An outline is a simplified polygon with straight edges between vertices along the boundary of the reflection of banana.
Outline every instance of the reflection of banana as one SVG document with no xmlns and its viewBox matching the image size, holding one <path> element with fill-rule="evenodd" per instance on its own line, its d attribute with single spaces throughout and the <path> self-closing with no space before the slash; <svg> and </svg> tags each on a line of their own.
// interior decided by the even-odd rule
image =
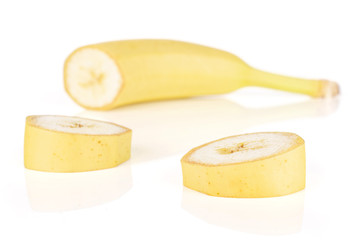
<svg viewBox="0 0 360 240">
<path fill-rule="evenodd" d="M 131 130 L 115 124 L 76 117 L 54 116 L 28 116 L 26 122 L 24 152 L 24 157 L 25 167 L 29 169 L 52 172 L 78 172 L 96 170 L 114 167 L 129 159 L 130 155 L 131 134 Z"/>
<path fill-rule="evenodd" d="M 324 80 L 308 80 L 277 75 L 257 70 L 251 67 L 237 57 L 229 53 L 219 50 L 194 44 L 176 41 L 162 40 L 128 40 L 103 43 L 83 47 L 76 50 L 66 60 L 64 70 L 64 82 L 66 91 L 78 104 L 90 109 L 109 109 L 128 104 L 155 100 L 181 98 L 194 96 L 227 93 L 246 86 L 258 86 L 305 94 L 315 97 L 333 96 L 338 94 L 339 90 L 337 83 Z"/>
<path fill-rule="evenodd" d="M 132 186 L 132 178 L 130 162 L 126 162 L 118 166 L 113 168 L 96 171 L 72 173 L 56 173 L 36 171 L 25 169 L 25 178 L 29 202 L 32 209 L 36 211 L 49 212 L 65 211 L 91 207 L 109 202 L 120 197 L 130 190 Z"/>
<path fill-rule="evenodd" d="M 181 162 L 183 171 L 183 182 L 186 187 L 214 196 L 233 197 L 271 197 L 289 194 L 304 189 L 305 185 L 305 149 L 303 139 L 292 133 L 254 133 L 225 138 L 203 145 L 192 150 L 184 156 Z"/>
<path fill-rule="evenodd" d="M 266 235 L 281 235 L 297 233 L 301 231 L 304 209 L 305 190 L 296 193 L 284 196 L 271 198 L 222 198 L 212 197 L 184 188 L 182 196 L 182 208 L 194 216 L 208 223 L 227 228 L 243 232 Z"/>
</svg>

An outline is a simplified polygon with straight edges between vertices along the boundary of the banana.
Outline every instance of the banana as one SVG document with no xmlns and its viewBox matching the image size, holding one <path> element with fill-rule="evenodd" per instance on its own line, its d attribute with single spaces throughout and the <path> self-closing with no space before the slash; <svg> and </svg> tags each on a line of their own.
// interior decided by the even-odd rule
<svg viewBox="0 0 360 240">
<path fill-rule="evenodd" d="M 246 134 L 224 138 L 203 145 L 193 149 L 184 156 L 181 161 L 183 176 L 183 185 L 189 188 L 213 196 L 247 198 L 251 198 L 272 197 L 285 195 L 299 191 L 305 188 L 305 151 L 304 140 L 296 134 L 279 132 L 266 132 L 258 133 Z"/>
<path fill-rule="evenodd" d="M 132 131 L 125 127 L 111 123 L 75 117 L 43 115 L 41 116 L 28 116 L 26 120 L 24 144 L 24 163 L 26 168 L 34 170 L 53 172 L 79 172 L 96 170 L 114 167 L 130 158 L 131 137 Z"/>
<path fill-rule="evenodd" d="M 265 72 L 252 68 L 236 56 L 227 52 L 195 44 L 177 41 L 165 40 L 125 40 L 96 44 L 82 47 L 74 51 L 66 60 L 64 66 L 64 85 L 67 92 L 74 101 L 87 109 L 106 110 L 129 104 L 149 101 L 190 97 L 195 96 L 227 93 L 248 86 L 258 86 L 305 94 L 315 97 L 335 96 L 340 92 L 337 83 L 324 80 L 307 80 L 299 78 L 287 77 Z"/>
</svg>

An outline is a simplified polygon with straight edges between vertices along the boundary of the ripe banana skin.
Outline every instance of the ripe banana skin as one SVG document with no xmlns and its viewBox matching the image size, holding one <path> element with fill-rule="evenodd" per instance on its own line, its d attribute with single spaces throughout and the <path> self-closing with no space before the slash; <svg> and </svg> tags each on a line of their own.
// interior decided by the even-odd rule
<svg viewBox="0 0 360 240">
<path fill-rule="evenodd" d="M 300 137 L 292 133 L 269 132 L 265 133 L 256 133 L 234 136 L 221 139 L 208 143 L 193 149 L 184 156 L 181 161 L 183 176 L 183 185 L 189 188 L 213 196 L 243 198 L 252 198 L 273 197 L 285 195 L 299 191 L 305 188 L 305 151 L 304 140 Z"/>
<path fill-rule="evenodd" d="M 131 130 L 122 126 L 110 123 L 75 117 L 57 116 L 44 115 L 42 116 L 30 116 L 26 118 L 25 136 L 24 145 L 24 161 L 25 167 L 29 169 L 50 172 L 80 172 L 96 170 L 114 167 L 130 158 Z"/>
<path fill-rule="evenodd" d="M 299 78 L 287 77 L 269 73 L 254 69 L 235 55 L 221 50 L 190 43 L 168 40 L 125 40 L 95 44 L 82 47 L 74 51 L 67 59 L 64 66 L 64 83 L 66 91 L 75 102 L 88 109 L 106 110 L 129 104 L 149 101 L 190 97 L 195 96 L 227 93 L 248 86 L 258 86 L 305 94 L 315 97 L 336 96 L 339 92 L 339 88 L 336 83 L 324 80 L 307 80 Z"/>
</svg>

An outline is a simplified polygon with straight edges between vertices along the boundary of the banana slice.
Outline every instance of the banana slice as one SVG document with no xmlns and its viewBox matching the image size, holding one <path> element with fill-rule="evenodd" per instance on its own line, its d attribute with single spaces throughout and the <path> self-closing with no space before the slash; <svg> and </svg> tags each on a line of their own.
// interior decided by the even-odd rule
<svg viewBox="0 0 360 240">
<path fill-rule="evenodd" d="M 203 145 L 193 149 L 184 156 L 181 161 L 183 176 L 183 185 L 189 188 L 209 195 L 225 197 L 239 197 L 247 198 L 272 197 L 284 195 L 299 191 L 305 188 L 305 151 L 304 140 L 297 135 L 292 133 L 272 132 L 266 132 L 262 133 L 253 133 L 229 137 L 217 140 Z"/>
<path fill-rule="evenodd" d="M 24 150 L 24 163 L 26 168 L 34 170 L 53 172 L 79 172 L 96 170 L 114 167 L 130 158 L 131 138 L 132 131 L 125 127 L 111 123 L 81 118 L 76 117 L 58 116 L 42 115 L 44 116 L 28 116 L 26 120 Z"/>
</svg>

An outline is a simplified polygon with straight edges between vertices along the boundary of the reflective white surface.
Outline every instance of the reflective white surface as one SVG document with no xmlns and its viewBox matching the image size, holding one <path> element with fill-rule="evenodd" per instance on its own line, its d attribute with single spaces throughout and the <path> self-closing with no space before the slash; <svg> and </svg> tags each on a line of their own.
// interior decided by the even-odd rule
<svg viewBox="0 0 360 240">
<path fill-rule="evenodd" d="M 360 17 L 356 1 L 221 1 L 106 1 L 25 1 L 0 1 L 1 38 L 0 51 L 1 80 L 0 99 L 2 112 L 0 120 L 1 135 L 0 184 L 0 239 L 35 239 L 39 240 L 60 239 L 304 239 L 360 239 L 359 223 L 360 209 L 359 185 L 360 181 L 359 135 L 360 73 L 359 69 L 360 43 L 359 27 Z M 63 89 L 62 77 L 63 63 L 68 54 L 81 45 L 110 40 L 132 38 L 164 38 L 190 41 L 227 50 L 239 56 L 252 66 L 275 73 L 311 78 L 322 78 L 338 81 L 341 87 L 341 97 L 333 101 L 311 99 L 305 96 L 253 88 L 243 89 L 227 95 L 140 104 L 105 112 L 86 111 L 72 102 Z M 307 163 L 307 182 L 305 191 L 282 197 L 262 199 L 233 199 L 210 197 L 183 187 L 180 158 L 193 147 L 226 136 L 259 131 L 287 131 L 296 133 L 305 140 Z M 23 138 L 26 115 L 55 114 L 87 117 L 115 122 L 133 129 L 132 159 L 116 168 L 80 174 L 54 174 L 25 170 L 23 166 Z"/>
<path fill-rule="evenodd" d="M 209 196 L 184 188 L 183 192 L 182 203 L 182 208 L 197 218 L 204 220 L 207 223 L 243 232 L 264 235 L 286 235 L 300 232 L 302 227 L 304 207 L 304 201 L 305 191 L 301 191 L 290 195 L 280 197 L 251 199 L 247 198 L 241 199 L 213 197 Z"/>
<path fill-rule="evenodd" d="M 295 103 L 283 104 L 277 104 L 276 99 L 274 102 L 275 106 L 261 107 L 245 107 L 233 100 L 224 98 L 220 97 L 195 98 L 139 104 L 125 107 L 106 112 L 90 111 L 84 111 L 78 114 L 78 116 L 94 119 L 103 120 L 117 123 L 128 127 L 133 130 L 133 139 L 134 147 L 133 151 L 132 162 L 145 161 L 166 157 L 183 152 L 201 144 L 227 136 L 237 135 L 243 133 L 246 129 L 267 123 L 289 120 L 299 118 L 323 116 L 330 114 L 336 110 L 339 103 L 339 98 L 329 99 L 310 99 L 299 97 Z"/>
<path fill-rule="evenodd" d="M 109 169 L 88 172 L 72 173 L 57 173 L 43 172 L 25 169 L 25 177 L 28 197 L 31 208 L 35 211 L 53 212 L 62 211 L 66 211 L 90 207 L 105 203 L 119 198 L 128 191 L 132 186 L 131 166 L 130 162 L 125 162 L 119 166 Z"/>
</svg>

